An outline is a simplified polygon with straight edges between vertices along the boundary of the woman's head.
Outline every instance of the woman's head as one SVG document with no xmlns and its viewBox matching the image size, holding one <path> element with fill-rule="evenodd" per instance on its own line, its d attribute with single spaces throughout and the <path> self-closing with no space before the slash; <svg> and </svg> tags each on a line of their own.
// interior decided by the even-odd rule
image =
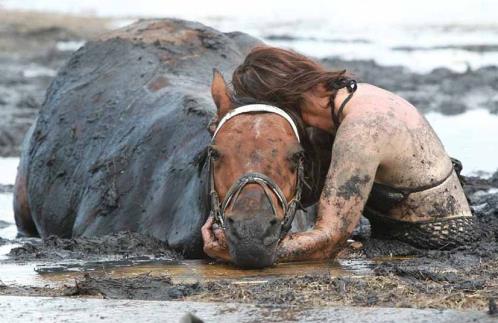
<svg viewBox="0 0 498 323">
<path fill-rule="evenodd" d="M 292 51 L 271 47 L 257 47 L 248 54 L 244 61 L 233 73 L 232 82 L 236 97 L 249 97 L 264 102 L 270 103 L 279 107 L 301 114 L 301 110 L 305 104 L 305 99 L 310 91 L 320 88 L 333 98 L 337 89 L 341 87 L 346 80 L 346 71 L 328 71 L 318 63 L 302 55 Z"/>
</svg>

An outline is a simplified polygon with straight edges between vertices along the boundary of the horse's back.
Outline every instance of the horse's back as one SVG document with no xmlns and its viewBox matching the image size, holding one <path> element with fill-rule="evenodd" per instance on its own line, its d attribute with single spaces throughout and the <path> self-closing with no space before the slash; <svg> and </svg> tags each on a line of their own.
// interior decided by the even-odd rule
<svg viewBox="0 0 498 323">
<path fill-rule="evenodd" d="M 213 66 L 228 73 L 242 60 L 248 49 L 258 43 L 255 39 L 239 34 L 223 34 L 200 24 L 176 20 L 139 21 L 130 27 L 104 35 L 100 40 L 89 43 L 75 53 L 50 86 L 47 95 L 21 161 L 25 181 L 26 203 L 38 233 L 43 237 L 53 234 L 65 237 L 101 235 L 124 230 L 135 231 L 154 236 L 187 253 L 197 254 L 201 253 L 200 228 L 207 215 L 207 198 L 203 152 L 209 140 L 207 125 L 216 110 L 210 96 L 209 88 Z M 15 195 L 21 197 L 22 190 L 18 189 Z"/>
</svg>

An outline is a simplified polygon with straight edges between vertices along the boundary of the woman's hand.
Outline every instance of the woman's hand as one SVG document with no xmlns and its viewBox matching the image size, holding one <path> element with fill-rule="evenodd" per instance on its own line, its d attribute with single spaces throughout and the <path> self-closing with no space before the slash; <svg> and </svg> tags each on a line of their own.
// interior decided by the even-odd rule
<svg viewBox="0 0 498 323">
<path fill-rule="evenodd" d="M 229 262 L 231 260 L 230 258 L 229 251 L 224 232 L 215 222 L 214 224 L 214 219 L 211 215 L 202 227 L 201 231 L 204 243 L 203 250 L 208 256 L 212 258 Z"/>
</svg>

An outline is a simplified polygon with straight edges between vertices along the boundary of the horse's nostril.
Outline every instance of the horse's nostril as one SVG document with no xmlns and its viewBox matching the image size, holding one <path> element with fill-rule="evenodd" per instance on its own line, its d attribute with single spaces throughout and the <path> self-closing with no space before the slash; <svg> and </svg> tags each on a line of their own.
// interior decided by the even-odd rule
<svg viewBox="0 0 498 323">
<path fill-rule="evenodd" d="M 233 224 L 234 222 L 233 218 L 227 218 L 227 219 L 230 224 Z"/>
<path fill-rule="evenodd" d="M 277 220 L 276 219 L 272 219 L 270 222 L 270 226 L 271 224 L 272 226 L 277 224 Z"/>
</svg>

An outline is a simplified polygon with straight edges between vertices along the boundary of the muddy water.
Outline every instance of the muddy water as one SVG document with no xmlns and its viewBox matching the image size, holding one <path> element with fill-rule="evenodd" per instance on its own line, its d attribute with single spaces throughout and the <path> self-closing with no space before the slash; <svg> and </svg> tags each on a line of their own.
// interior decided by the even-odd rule
<svg viewBox="0 0 498 323">
<path fill-rule="evenodd" d="M 139 259 L 130 260 L 107 258 L 100 261 L 85 262 L 74 260 L 69 260 L 58 263 L 32 263 L 6 262 L 0 263 L 0 277 L 2 282 L 7 285 L 38 287 L 46 286 L 55 288 L 74 284 L 75 280 L 82 278 L 86 272 L 96 276 L 104 276 L 108 278 L 130 278 L 145 274 L 152 276 L 170 276 L 174 283 L 189 283 L 222 280 L 229 280 L 237 284 L 254 284 L 266 282 L 272 279 L 292 277 L 304 274 L 324 274 L 336 277 L 345 275 L 352 276 L 358 276 L 371 275 L 374 264 L 372 260 L 340 260 L 336 262 L 319 262 L 284 264 L 279 264 L 273 267 L 259 270 L 243 270 L 227 265 L 215 263 L 204 260 L 186 260 L 182 261 Z M 11 248 L 18 245 L 9 245 L 0 246 L 0 260 L 5 259 L 5 254 L 9 252 Z"/>
</svg>

